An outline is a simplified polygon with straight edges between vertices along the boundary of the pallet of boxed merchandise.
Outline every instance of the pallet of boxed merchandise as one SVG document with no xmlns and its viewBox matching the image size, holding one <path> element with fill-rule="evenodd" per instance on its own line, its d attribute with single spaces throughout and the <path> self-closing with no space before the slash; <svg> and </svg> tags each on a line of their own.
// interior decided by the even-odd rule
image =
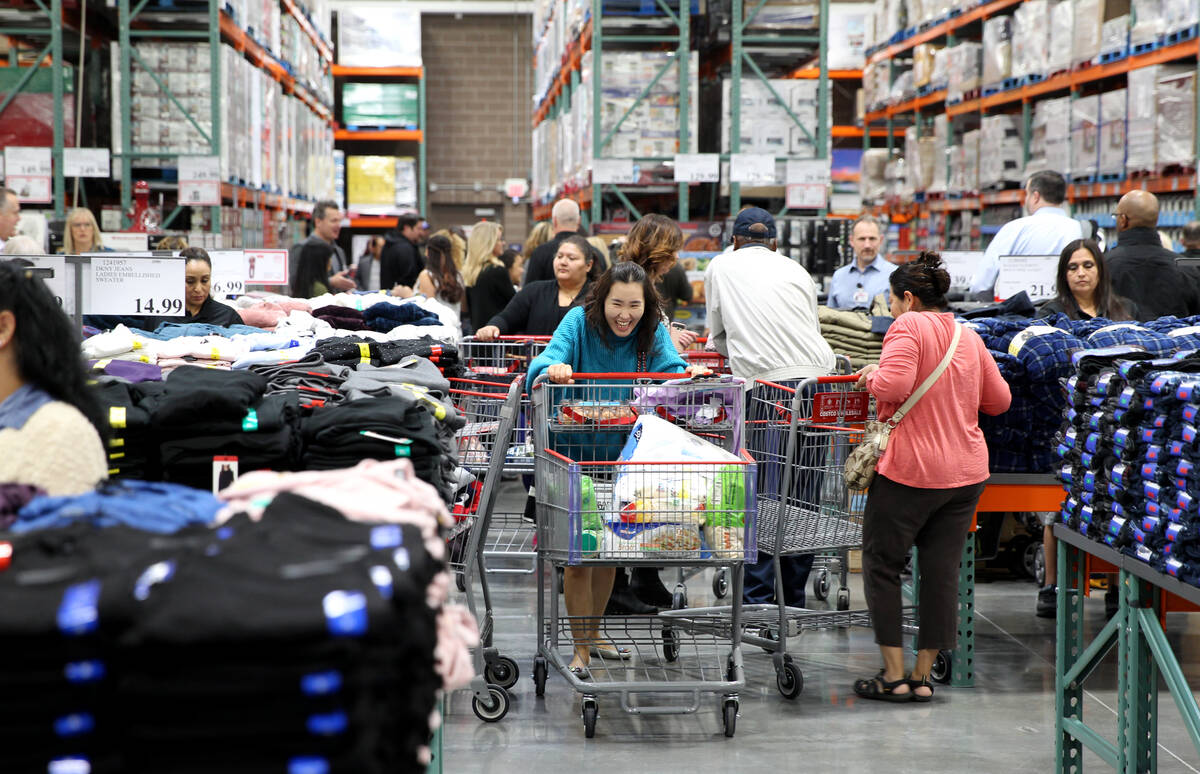
<svg viewBox="0 0 1200 774">
<path fill-rule="evenodd" d="M 1069 97 L 1041 100 L 1034 105 L 1031 128 L 1030 145 L 1030 157 L 1026 165 L 1025 176 L 1047 170 L 1066 175 L 1070 173 L 1070 117 L 1071 101 Z"/>
<path fill-rule="evenodd" d="M 979 188 L 1006 188 L 1018 185 L 1023 181 L 1024 172 L 1023 151 L 1020 116 L 1011 114 L 986 116 L 981 119 L 980 136 L 981 148 L 986 149 L 981 155 L 979 163 Z"/>
<path fill-rule="evenodd" d="M 1050 5 L 1050 17 L 1047 71 L 1046 76 L 1070 70 L 1073 64 L 1073 34 L 1075 10 L 1074 0 L 1059 0 Z"/>
<path fill-rule="evenodd" d="M 679 151 L 678 139 L 680 132 L 679 73 L 674 56 L 671 52 L 647 51 L 637 52 L 606 53 L 601 60 L 601 130 L 605 136 L 616 127 L 616 131 L 604 153 L 605 157 L 670 157 Z M 689 68 L 689 133 L 692 138 L 698 138 L 697 52 L 691 52 Z M 640 103 L 637 98 L 665 65 L 669 68 Z"/>
<path fill-rule="evenodd" d="M 985 89 L 1003 90 L 1012 86 L 1005 82 L 1012 77 L 1012 16 L 1002 15 L 989 18 L 983 22 L 982 45 L 982 84 Z"/>
<path fill-rule="evenodd" d="M 1129 54 L 1129 32 L 1131 16 L 1127 14 L 1105 21 L 1102 27 L 1100 52 L 1097 62 L 1102 63 L 1119 60 Z"/>
<path fill-rule="evenodd" d="M 818 99 L 819 85 L 816 80 L 792 79 L 771 79 L 769 87 L 756 77 L 743 77 L 741 87 L 740 118 L 741 136 L 740 152 L 804 158 L 816 158 L 815 134 L 818 121 Z M 730 138 L 732 119 L 731 103 L 732 83 L 727 77 L 722 84 L 722 102 L 721 143 L 722 153 L 729 153 L 731 148 Z M 832 95 L 827 93 L 827 116 L 832 116 Z M 807 131 L 801 129 L 788 113 L 789 109 Z"/>
<path fill-rule="evenodd" d="M 913 83 L 919 95 L 931 90 L 942 81 L 936 78 L 935 71 L 938 53 L 943 51 L 944 47 L 927 43 L 916 45 L 913 51 Z"/>
<path fill-rule="evenodd" d="M 1196 168 L 1195 140 L 1196 124 L 1196 73 L 1193 65 L 1179 66 L 1165 66 L 1159 75 L 1156 91 L 1157 119 L 1157 160 L 1156 168 L 1160 173 L 1177 169 L 1191 170 Z"/>
<path fill-rule="evenodd" d="M 1114 181 L 1125 178 L 1126 162 L 1126 117 L 1128 93 L 1126 89 L 1121 89 L 1100 94 L 1100 125 L 1098 179 L 1102 181 Z"/>
<path fill-rule="evenodd" d="M 947 78 L 948 82 L 947 93 L 947 102 L 953 103 L 961 101 L 980 88 L 982 72 L 982 46 L 975 42 L 964 42 L 947 49 Z"/>
<path fill-rule="evenodd" d="M 1131 0 L 1133 22 L 1129 32 L 1129 39 L 1131 54 L 1138 54 L 1157 48 L 1160 44 L 1162 36 L 1166 33 L 1166 21 L 1164 17 L 1164 0 Z"/>
<path fill-rule="evenodd" d="M 1098 167 L 1099 157 L 1099 136 L 1100 102 L 1099 95 L 1080 96 L 1071 102 L 1070 127 L 1071 164 L 1069 170 L 1071 180 L 1078 182 L 1094 182 Z"/>
<path fill-rule="evenodd" d="M 1083 66 L 1097 62 L 1103 50 L 1105 22 L 1129 15 L 1130 0 L 1073 0 L 1073 18 L 1071 52 L 1072 65 Z"/>
<path fill-rule="evenodd" d="M 1049 72 L 1050 46 L 1050 4 L 1048 0 L 1027 0 L 1015 9 L 1013 16 L 1012 45 L 1012 76 L 1027 81 L 1043 77 Z"/>
<path fill-rule="evenodd" d="M 1176 37 L 1183 38 L 1178 34 L 1184 31 L 1192 31 L 1192 37 L 1200 20 L 1200 0 L 1162 0 L 1163 29 L 1168 42 L 1175 42 Z"/>
<path fill-rule="evenodd" d="M 933 124 L 932 163 L 930 182 L 927 188 L 928 193 L 935 194 L 943 194 L 947 192 L 948 178 L 948 155 L 949 119 L 946 114 L 942 113 L 935 116 Z"/>
<path fill-rule="evenodd" d="M 338 42 L 337 53 L 338 63 L 344 66 L 367 67 L 420 67 L 422 63 L 421 34 L 421 15 L 419 9 L 404 3 L 379 3 L 370 5 L 342 6 L 338 12 Z"/>
</svg>

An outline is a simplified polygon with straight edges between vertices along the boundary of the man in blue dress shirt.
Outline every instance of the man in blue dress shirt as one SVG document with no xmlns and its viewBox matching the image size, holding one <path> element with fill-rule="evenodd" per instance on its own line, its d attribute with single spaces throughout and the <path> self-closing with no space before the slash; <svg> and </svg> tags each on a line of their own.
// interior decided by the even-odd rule
<svg viewBox="0 0 1200 774">
<path fill-rule="evenodd" d="M 881 224 L 871 216 L 862 216 L 853 224 L 850 243 L 855 253 L 855 260 L 835 271 L 831 279 L 827 301 L 827 307 L 838 309 L 869 308 L 876 295 L 889 292 L 889 276 L 897 266 L 889 262 L 879 253 L 883 236 Z"/>
</svg>

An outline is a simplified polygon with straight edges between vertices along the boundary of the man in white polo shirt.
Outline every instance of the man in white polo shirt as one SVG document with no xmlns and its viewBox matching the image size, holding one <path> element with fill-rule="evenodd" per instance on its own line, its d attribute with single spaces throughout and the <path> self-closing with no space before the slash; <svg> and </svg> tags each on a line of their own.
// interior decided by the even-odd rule
<svg viewBox="0 0 1200 774">
<path fill-rule="evenodd" d="M 1033 174 L 1026 183 L 1024 208 L 1030 215 L 1006 223 L 990 242 L 971 282 L 970 293 L 979 300 L 992 301 L 994 288 L 999 272 L 1001 256 L 1010 255 L 1058 255 L 1069 242 L 1082 238 L 1081 224 L 1069 216 L 1063 207 L 1066 196 L 1066 182 L 1061 174 L 1051 171 L 1044 171 Z"/>
</svg>

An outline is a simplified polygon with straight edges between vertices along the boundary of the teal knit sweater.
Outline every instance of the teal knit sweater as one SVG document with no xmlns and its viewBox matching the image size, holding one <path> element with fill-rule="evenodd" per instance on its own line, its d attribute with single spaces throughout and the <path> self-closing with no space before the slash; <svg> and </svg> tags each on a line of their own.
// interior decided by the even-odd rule
<svg viewBox="0 0 1200 774">
<path fill-rule="evenodd" d="M 625 337 L 618 337 L 607 327 L 601 334 L 588 328 L 582 306 L 569 311 L 558 326 L 546 350 L 531 362 L 527 378 L 527 389 L 531 389 L 537 378 L 550 366 L 556 364 L 568 364 L 576 373 L 625 372 L 638 372 L 637 331 Z M 686 370 L 686 364 L 677 352 L 665 325 L 659 322 L 652 352 L 648 353 L 645 371 L 660 373 L 678 373 Z"/>
</svg>

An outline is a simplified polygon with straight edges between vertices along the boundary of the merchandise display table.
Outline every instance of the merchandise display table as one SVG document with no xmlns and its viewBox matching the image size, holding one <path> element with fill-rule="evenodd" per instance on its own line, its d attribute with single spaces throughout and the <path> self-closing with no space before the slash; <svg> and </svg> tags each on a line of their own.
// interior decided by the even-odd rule
<svg viewBox="0 0 1200 774">
<path fill-rule="evenodd" d="M 1058 524 L 1053 529 L 1058 541 L 1058 600 L 1056 662 L 1056 772 L 1082 772 L 1084 746 L 1119 772 L 1154 772 L 1157 768 L 1158 679 L 1160 672 L 1179 710 L 1192 744 L 1200 755 L 1200 708 L 1165 634 L 1163 624 L 1167 611 L 1200 611 L 1200 589 L 1184 583 L 1114 549 Z M 1114 744 L 1083 721 L 1083 683 L 1114 646 L 1118 649 L 1118 738 Z M 1118 611 L 1085 648 L 1083 622 L 1083 598 L 1090 572 L 1119 572 L 1120 603 Z"/>
</svg>

